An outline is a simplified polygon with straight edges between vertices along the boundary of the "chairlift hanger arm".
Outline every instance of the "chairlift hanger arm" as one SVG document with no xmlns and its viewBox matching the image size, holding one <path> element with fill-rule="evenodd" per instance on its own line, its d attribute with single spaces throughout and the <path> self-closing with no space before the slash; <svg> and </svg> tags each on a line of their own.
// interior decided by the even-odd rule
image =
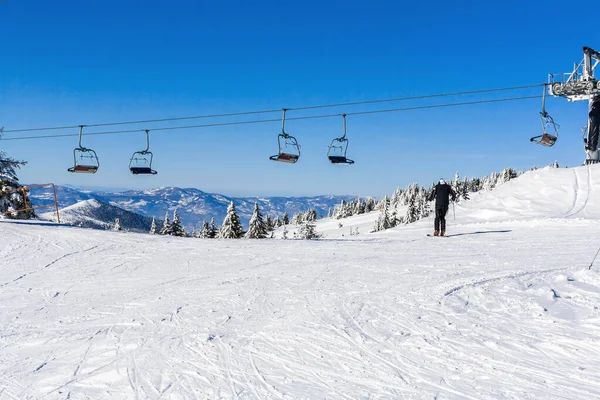
<svg viewBox="0 0 600 400">
<path fill-rule="evenodd" d="M 284 138 L 287 138 L 288 136 L 285 132 L 284 128 L 285 124 L 285 117 L 287 109 L 285 108 L 283 108 L 282 111 L 282 134 Z"/>
</svg>

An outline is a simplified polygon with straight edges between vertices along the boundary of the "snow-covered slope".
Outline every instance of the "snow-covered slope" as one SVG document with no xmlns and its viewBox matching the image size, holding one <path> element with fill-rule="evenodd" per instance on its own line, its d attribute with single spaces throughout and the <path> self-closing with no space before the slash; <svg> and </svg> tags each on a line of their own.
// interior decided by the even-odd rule
<svg viewBox="0 0 600 400">
<path fill-rule="evenodd" d="M 448 238 L 428 238 L 428 220 L 379 233 L 345 236 L 343 240 L 212 240 L 100 231 L 33 222 L 0 221 L 0 398 L 14 399 L 404 399 L 600 399 L 600 260 L 588 269 L 599 246 L 600 226 L 598 215 L 600 166 L 569 169 L 551 169 L 532 172 L 456 208 L 456 221 L 450 218 Z"/>
<path fill-rule="evenodd" d="M 462 224 L 498 222 L 512 220 L 525 220 L 555 218 L 575 218 L 600 219 L 600 165 L 593 165 L 570 168 L 545 168 L 526 172 L 517 178 L 500 185 L 490 191 L 483 191 L 470 194 L 470 199 L 450 207 L 447 217 L 449 234 Z M 321 219 L 316 222 L 316 230 L 327 238 L 340 238 L 366 234 L 372 231 L 381 212 L 375 211 L 370 213 L 338 220 L 330 218 Z M 413 227 L 433 227 L 433 212 L 430 217 L 412 224 Z M 295 231 L 294 227 L 289 227 L 288 237 L 292 236 Z M 276 232 L 276 237 L 281 237 L 283 228 Z M 404 209 L 399 207 L 398 214 L 403 215 Z"/>
<path fill-rule="evenodd" d="M 113 229 L 117 217 L 123 229 L 132 231 L 145 232 L 149 232 L 151 225 L 152 219 L 102 202 L 94 199 L 81 201 L 73 205 L 59 210 L 60 219 L 62 223 L 91 228 L 100 229 Z M 57 217 L 53 211 L 39 215 L 42 219 L 54 221 Z M 159 226 L 162 221 L 158 221 Z"/>
</svg>

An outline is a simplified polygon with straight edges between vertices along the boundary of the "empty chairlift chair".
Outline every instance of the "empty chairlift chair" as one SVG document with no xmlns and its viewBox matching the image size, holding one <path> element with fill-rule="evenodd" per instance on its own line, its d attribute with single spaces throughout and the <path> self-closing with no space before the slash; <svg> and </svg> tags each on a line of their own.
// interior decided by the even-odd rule
<svg viewBox="0 0 600 400">
<path fill-rule="evenodd" d="M 146 136 L 146 141 L 147 145 L 145 150 L 134 152 L 132 156 L 129 164 L 129 168 L 132 174 L 137 175 L 156 175 L 157 171 L 153 170 L 152 167 L 153 154 L 149 150 L 149 130 L 145 130 Z"/>
<path fill-rule="evenodd" d="M 99 167 L 99 161 L 96 153 L 94 150 L 83 147 L 81 143 L 82 139 L 82 134 L 83 126 L 81 124 L 79 132 L 79 147 L 75 148 L 73 152 L 74 156 L 74 167 L 68 168 L 68 172 L 77 173 L 89 173 L 91 174 L 96 173 Z"/>
<path fill-rule="evenodd" d="M 346 138 L 346 114 L 342 114 L 344 125 L 344 133 L 342 137 L 337 138 L 333 139 L 328 149 L 328 153 L 327 153 L 329 161 L 333 164 L 340 165 L 350 165 L 354 163 L 354 160 L 348 159 L 346 155 L 348 147 L 349 142 Z"/>
<path fill-rule="evenodd" d="M 540 117 L 542 128 L 542 135 L 536 136 L 531 138 L 530 141 L 547 147 L 550 147 L 554 145 L 558 138 L 559 125 L 554 122 L 553 118 L 549 115 L 545 109 L 545 102 L 547 86 L 546 83 L 543 88 L 542 106 L 542 110 L 540 113 Z M 549 127 L 553 132 L 548 132 Z"/>
<path fill-rule="evenodd" d="M 296 163 L 300 156 L 300 147 L 295 137 L 287 134 L 284 129 L 285 119 L 285 114 L 288 109 L 283 109 L 282 126 L 282 133 L 278 135 L 278 154 L 271 156 L 270 160 L 281 162 L 290 163 Z"/>
</svg>

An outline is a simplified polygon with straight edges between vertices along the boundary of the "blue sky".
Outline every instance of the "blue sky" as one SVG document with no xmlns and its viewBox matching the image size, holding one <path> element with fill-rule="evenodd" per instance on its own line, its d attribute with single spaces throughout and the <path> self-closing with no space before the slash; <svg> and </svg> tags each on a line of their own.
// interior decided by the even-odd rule
<svg viewBox="0 0 600 400">
<path fill-rule="evenodd" d="M 600 49 L 600 32 L 590 23 L 581 23 L 581 12 L 554 0 L 542 5 L 519 1 L 489 2 L 307 1 L 298 2 L 192 1 L 8 1 L 0 2 L 2 57 L 0 64 L 0 126 L 9 129 L 88 124 L 296 107 L 545 83 L 549 72 L 568 72 L 582 57 L 582 45 Z M 587 104 L 549 98 L 547 108 L 562 128 L 558 143 L 549 149 L 529 143 L 529 137 L 539 134 L 540 99 L 348 117 L 349 157 L 357 162 L 348 167 L 330 165 L 326 157 L 328 143 L 342 133 L 342 118 L 288 121 L 286 131 L 296 137 L 303 148 L 299 163 L 291 165 L 268 161 L 276 151 L 280 122 L 248 125 L 152 132 L 157 127 L 280 117 L 280 113 L 255 116 L 103 128 L 94 130 L 150 129 L 156 177 L 131 176 L 127 167 L 132 153 L 146 146 L 143 132 L 83 137 L 83 146 L 95 149 L 102 165 L 97 175 L 68 174 L 77 137 L 30 140 L 0 141 L 0 149 L 12 157 L 29 161 L 19 174 L 21 182 L 67 184 L 75 186 L 138 189 L 165 186 L 192 187 L 228 195 L 295 195 L 348 194 L 381 196 L 414 181 L 426 185 L 440 177 L 481 176 L 506 167 L 521 169 L 549 164 L 580 165 L 585 158 L 580 129 L 586 122 Z M 541 94 L 541 88 L 483 95 L 304 111 L 288 111 L 288 117 L 361 111 Z M 36 133 L 40 134 L 78 133 L 75 129 Z M 30 133 L 6 133 L 6 139 Z"/>
</svg>

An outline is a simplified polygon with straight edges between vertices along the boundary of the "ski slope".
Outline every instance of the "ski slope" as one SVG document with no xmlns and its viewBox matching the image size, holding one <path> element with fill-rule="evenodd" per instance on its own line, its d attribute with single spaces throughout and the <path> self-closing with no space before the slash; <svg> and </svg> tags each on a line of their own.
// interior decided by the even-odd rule
<svg viewBox="0 0 600 400">
<path fill-rule="evenodd" d="M 449 215 L 447 238 L 430 238 L 430 219 L 376 234 L 367 234 L 377 217 L 376 213 L 335 221 L 319 221 L 318 227 L 328 238 L 321 240 L 204 240 L 85 229 L 48 223 L 0 221 L 0 399 L 591 399 L 600 397 L 600 260 L 588 269 L 600 244 L 600 165 L 587 167 L 535 170 L 456 207 L 456 220 Z M 349 226 L 359 227 L 359 235 L 348 235 Z"/>
</svg>

